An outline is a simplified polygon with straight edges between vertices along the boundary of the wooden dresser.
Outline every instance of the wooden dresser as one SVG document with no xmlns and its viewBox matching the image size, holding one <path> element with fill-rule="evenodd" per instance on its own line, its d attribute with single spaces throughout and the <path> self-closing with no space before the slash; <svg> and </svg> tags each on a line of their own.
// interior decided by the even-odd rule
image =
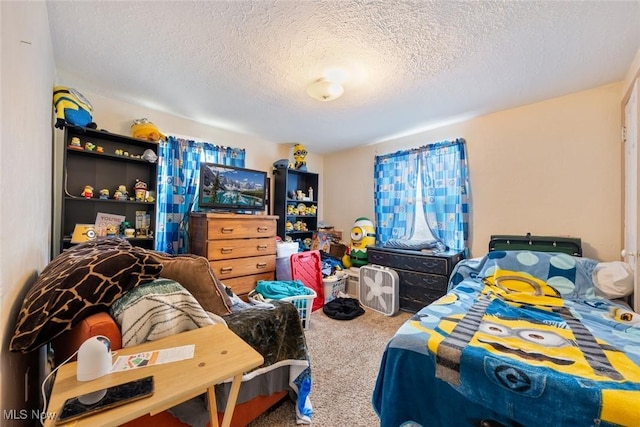
<svg viewBox="0 0 640 427">
<path fill-rule="evenodd" d="M 189 251 L 194 254 L 203 256 L 208 259 L 215 274 L 224 284 L 232 289 L 238 296 L 245 298 L 250 291 L 254 289 L 258 280 L 274 280 L 276 260 L 276 242 L 277 216 L 234 214 L 191 213 L 189 221 Z"/>
<path fill-rule="evenodd" d="M 462 258 L 462 252 L 451 251 L 437 254 L 426 254 L 419 251 L 415 251 L 374 247 L 367 247 L 368 263 L 389 267 L 396 271 L 399 277 L 399 307 L 404 311 L 415 312 L 437 299 L 446 293 L 449 277 L 454 267 Z"/>
</svg>

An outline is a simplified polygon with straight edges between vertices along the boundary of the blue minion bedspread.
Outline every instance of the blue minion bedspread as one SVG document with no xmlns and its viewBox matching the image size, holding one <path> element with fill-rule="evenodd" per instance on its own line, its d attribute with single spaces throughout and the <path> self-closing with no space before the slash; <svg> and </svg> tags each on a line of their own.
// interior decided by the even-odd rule
<svg viewBox="0 0 640 427">
<path fill-rule="evenodd" d="M 401 327 L 390 341 L 383 355 L 372 401 L 383 426 L 457 426 L 478 425 L 483 420 L 493 420 L 507 426 L 640 426 L 640 316 L 622 306 L 597 296 L 591 276 L 597 261 L 564 254 L 522 251 L 507 252 L 497 251 L 479 259 L 461 261 L 455 269 L 446 295 L 418 312 Z"/>
</svg>

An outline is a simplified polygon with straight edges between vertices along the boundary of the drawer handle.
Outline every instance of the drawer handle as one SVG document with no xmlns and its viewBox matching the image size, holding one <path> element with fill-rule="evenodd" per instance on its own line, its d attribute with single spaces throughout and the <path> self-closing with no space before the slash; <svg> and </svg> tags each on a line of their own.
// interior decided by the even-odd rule
<svg viewBox="0 0 640 427">
<path fill-rule="evenodd" d="M 270 229 L 269 228 L 264 226 L 261 226 L 257 228 L 257 231 L 260 232 L 266 232 Z"/>
<path fill-rule="evenodd" d="M 258 245 L 257 248 L 258 251 L 263 251 L 267 249 L 269 247 L 266 245 Z"/>
<path fill-rule="evenodd" d="M 235 228 L 229 227 L 223 227 L 221 230 L 222 233 L 225 234 L 233 233 L 234 229 Z"/>
<path fill-rule="evenodd" d="M 233 248 L 227 248 L 223 247 L 222 249 L 221 247 L 221 253 L 224 254 L 228 254 L 233 252 Z"/>
<path fill-rule="evenodd" d="M 257 263 L 256 267 L 260 269 L 261 268 L 265 268 L 267 265 L 267 263 L 263 262 L 259 263 Z"/>
<path fill-rule="evenodd" d="M 233 269 L 233 267 L 224 267 L 220 269 L 221 273 L 222 274 L 231 273 Z"/>
</svg>

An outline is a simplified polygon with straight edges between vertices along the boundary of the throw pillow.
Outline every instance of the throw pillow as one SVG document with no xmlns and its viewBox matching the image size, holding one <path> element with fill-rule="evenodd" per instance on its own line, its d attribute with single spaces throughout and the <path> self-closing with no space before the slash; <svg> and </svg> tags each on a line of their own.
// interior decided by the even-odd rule
<svg viewBox="0 0 640 427">
<path fill-rule="evenodd" d="M 160 252 L 153 252 L 155 257 L 162 263 L 163 267 L 160 276 L 177 282 L 190 292 L 204 309 L 209 312 L 222 316 L 230 314 L 231 298 L 226 294 L 224 286 L 221 281 L 217 278 L 211 269 L 209 261 L 204 257 L 190 254 L 172 255 Z"/>
<path fill-rule="evenodd" d="M 216 323 L 226 324 L 219 315 L 208 314 L 188 291 L 176 281 L 164 278 L 160 278 L 151 282 L 138 286 L 113 303 L 110 309 L 110 314 L 120 327 L 122 338 L 122 346 L 127 347 L 162 338 Z"/>
<path fill-rule="evenodd" d="M 84 318 L 101 311 L 107 311 L 110 305 L 127 291 L 140 284 L 152 281 L 159 276 L 162 266 L 153 256 L 143 249 L 135 247 L 125 240 L 117 238 L 104 238 L 78 245 L 67 250 L 52 260 L 44 269 L 26 295 L 19 313 L 15 330 L 10 345 L 10 350 L 25 352 L 34 350 L 53 339 L 72 327 Z"/>
</svg>

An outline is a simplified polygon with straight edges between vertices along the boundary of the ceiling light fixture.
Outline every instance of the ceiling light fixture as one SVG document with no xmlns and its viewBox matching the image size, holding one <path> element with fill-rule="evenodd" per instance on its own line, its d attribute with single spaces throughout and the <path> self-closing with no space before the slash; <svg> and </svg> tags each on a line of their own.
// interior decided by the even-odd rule
<svg viewBox="0 0 640 427">
<path fill-rule="evenodd" d="M 340 97 L 344 92 L 343 86 L 339 83 L 329 81 L 323 78 L 316 81 L 310 85 L 307 89 L 307 94 L 311 97 L 317 100 L 325 102 L 334 100 Z"/>
</svg>

